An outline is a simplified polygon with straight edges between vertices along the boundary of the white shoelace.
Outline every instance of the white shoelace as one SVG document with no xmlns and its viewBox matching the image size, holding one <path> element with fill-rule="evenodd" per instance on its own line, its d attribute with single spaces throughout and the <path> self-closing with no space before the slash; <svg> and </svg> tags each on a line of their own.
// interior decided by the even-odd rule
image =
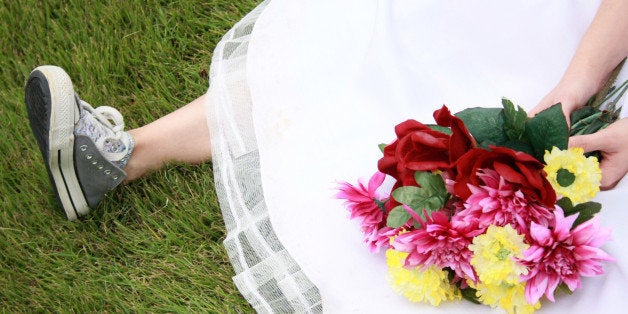
<svg viewBox="0 0 628 314">
<path fill-rule="evenodd" d="M 111 130 L 110 136 L 103 136 L 99 138 L 95 144 L 97 147 L 102 148 L 107 140 L 121 141 L 127 149 L 120 152 L 113 152 L 101 151 L 104 157 L 110 160 L 120 160 L 125 157 L 128 152 L 128 149 L 130 145 L 130 141 L 128 136 L 124 136 L 124 123 L 122 114 L 114 108 L 109 106 L 101 106 L 94 108 L 89 104 L 81 100 L 81 107 L 88 112 L 102 124 L 107 129 Z"/>
</svg>

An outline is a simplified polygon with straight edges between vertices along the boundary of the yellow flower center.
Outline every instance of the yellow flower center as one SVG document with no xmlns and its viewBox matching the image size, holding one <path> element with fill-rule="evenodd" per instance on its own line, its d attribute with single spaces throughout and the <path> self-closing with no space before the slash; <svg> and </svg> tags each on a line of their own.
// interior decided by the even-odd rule
<svg viewBox="0 0 628 314">
<path fill-rule="evenodd" d="M 502 247 L 501 247 L 497 253 L 496 256 L 499 260 L 499 261 L 503 261 L 508 258 L 509 258 L 512 252 L 506 248 Z"/>
</svg>

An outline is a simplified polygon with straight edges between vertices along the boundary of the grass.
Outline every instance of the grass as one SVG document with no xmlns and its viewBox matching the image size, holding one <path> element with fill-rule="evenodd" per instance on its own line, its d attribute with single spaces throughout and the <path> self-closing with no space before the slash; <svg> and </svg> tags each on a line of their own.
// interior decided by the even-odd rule
<svg viewBox="0 0 628 314">
<path fill-rule="evenodd" d="M 258 0 L 112 1 L 24 1 L 0 2 L 0 131 L 0 179 L 0 312 L 189 312 L 236 313 L 252 311 L 230 280 L 233 273 L 222 244 L 225 232 L 213 186 L 213 177 L 210 163 L 197 166 L 172 165 L 145 178 L 111 192 L 98 209 L 79 222 L 68 222 L 56 201 L 27 119 L 23 91 L 25 80 L 31 70 L 41 64 L 58 64 L 69 73 L 80 96 L 95 106 L 108 105 L 117 107 L 125 117 L 127 129 L 143 125 L 191 101 L 207 90 L 207 74 L 213 48 L 226 31 L 257 4 Z"/>
</svg>

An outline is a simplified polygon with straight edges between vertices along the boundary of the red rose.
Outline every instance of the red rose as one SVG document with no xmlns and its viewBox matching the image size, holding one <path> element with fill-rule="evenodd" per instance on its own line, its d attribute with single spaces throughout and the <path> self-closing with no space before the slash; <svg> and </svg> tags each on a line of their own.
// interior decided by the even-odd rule
<svg viewBox="0 0 628 314">
<path fill-rule="evenodd" d="M 556 201 L 556 195 L 554 190 L 546 177 L 543 164 L 533 157 L 523 152 L 518 152 L 508 148 L 491 146 L 489 150 L 477 148 L 472 149 L 459 158 L 455 165 L 457 174 L 454 186 L 454 193 L 465 201 L 471 194 L 468 184 L 479 186 L 483 183 L 477 175 L 478 169 L 493 169 L 507 181 L 516 185 L 527 196 L 552 209 Z"/>
<path fill-rule="evenodd" d="M 416 185 L 414 174 L 417 171 L 423 171 L 449 168 L 449 163 L 448 148 L 449 136 L 444 133 L 430 129 L 429 127 L 415 120 L 407 120 L 397 125 L 395 129 L 398 139 L 391 144 L 386 146 L 384 150 L 384 156 L 378 162 L 378 168 L 382 172 L 392 176 L 404 185 Z"/>
<path fill-rule="evenodd" d="M 444 106 L 440 109 L 435 111 L 433 115 L 435 120 L 439 126 L 450 127 L 452 134 L 449 143 L 449 153 L 450 163 L 452 166 L 462 155 L 475 146 L 475 141 L 461 119 L 452 115 L 446 106 Z"/>
<path fill-rule="evenodd" d="M 437 131 L 415 120 L 408 120 L 399 124 L 394 128 L 398 139 L 384 148 L 384 156 L 378 162 L 379 170 L 397 179 L 397 185 L 417 185 L 413 175 L 417 171 L 449 170 L 457 159 L 474 146 L 474 141 L 461 120 L 451 114 L 447 107 L 443 106 L 442 108 L 434 112 L 434 117 L 439 126 L 451 127 L 452 135 Z"/>
</svg>

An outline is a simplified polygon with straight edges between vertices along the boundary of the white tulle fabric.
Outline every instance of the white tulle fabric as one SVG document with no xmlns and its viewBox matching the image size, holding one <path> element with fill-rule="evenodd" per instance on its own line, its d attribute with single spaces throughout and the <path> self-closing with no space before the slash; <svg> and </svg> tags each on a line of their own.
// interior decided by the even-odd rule
<svg viewBox="0 0 628 314">
<path fill-rule="evenodd" d="M 231 41 L 238 41 L 238 25 L 223 40 L 212 63 L 211 102 L 208 115 L 212 131 L 213 151 L 220 196 L 229 234 L 225 242 L 238 275 L 234 279 L 245 296 L 261 311 L 284 311 L 273 307 L 275 300 L 295 300 L 314 307 L 293 307 L 294 311 L 320 311 L 317 297 L 322 298 L 322 307 L 326 313 L 460 313 L 488 313 L 490 308 L 462 301 L 443 304 L 439 307 L 412 303 L 392 292 L 385 279 L 386 267 L 383 253 L 371 254 L 363 243 L 358 224 L 348 220 L 348 214 L 339 200 L 333 199 L 338 180 L 354 181 L 372 174 L 381 155 L 376 144 L 394 140 L 394 125 L 409 118 L 431 123 L 433 111 L 445 103 L 454 112 L 473 106 L 499 106 L 503 96 L 528 109 L 533 107 L 559 80 L 598 6 L 599 1 L 456 1 L 328 0 L 306 1 L 273 0 L 263 10 L 257 19 L 236 67 L 229 69 L 230 61 L 220 56 Z M 621 240 L 628 239 L 628 229 L 622 226 L 628 215 L 624 208 L 628 200 L 628 183 L 626 178 L 615 190 L 598 194 L 597 200 L 603 203 L 602 223 L 614 229 L 614 240 L 603 247 L 618 260 L 606 266 L 606 275 L 583 279 L 583 288 L 570 295 L 561 295 L 556 303 L 545 302 L 539 313 L 585 313 L 595 310 L 601 313 L 617 313 L 628 307 L 628 300 L 623 294 L 628 277 L 628 249 L 623 248 Z M 262 275 L 249 265 L 248 251 L 276 252 L 267 246 L 281 245 L 280 253 L 252 259 L 265 267 Z M 294 275 L 290 283 L 267 294 L 264 284 L 270 280 L 275 283 Z M 251 221 L 264 221 L 264 233 L 254 228 Z M 276 267 L 275 259 L 281 259 L 287 266 Z M 624 70 L 619 79 L 628 78 Z"/>
<path fill-rule="evenodd" d="M 264 198 L 261 180 L 258 152 L 251 113 L 252 101 L 247 83 L 247 51 L 255 21 L 268 3 L 264 2 L 231 29 L 223 38 L 215 49 L 210 72 L 210 88 L 208 92 L 206 111 L 212 138 L 212 145 L 214 172 L 218 197 L 228 233 L 224 244 L 236 274 L 233 279 L 240 292 L 259 313 L 313 313 L 322 311 L 321 298 L 317 288 L 310 282 L 297 263 L 293 260 L 277 238 L 272 228 Z"/>
</svg>

